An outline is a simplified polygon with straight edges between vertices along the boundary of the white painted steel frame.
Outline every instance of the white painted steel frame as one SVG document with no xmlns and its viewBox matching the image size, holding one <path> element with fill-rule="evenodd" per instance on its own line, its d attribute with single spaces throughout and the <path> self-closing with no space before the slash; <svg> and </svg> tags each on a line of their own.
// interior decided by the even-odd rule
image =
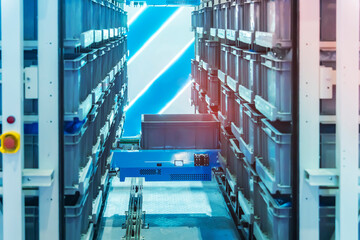
<svg viewBox="0 0 360 240">
<path fill-rule="evenodd" d="M 23 43 L 23 0 L 7 0 L 1 2 L 1 15 L 2 45 L 2 96 L 3 122 L 3 132 L 11 131 L 15 131 L 19 133 L 21 137 L 21 143 L 20 150 L 14 154 L 3 154 L 3 240 L 22 240 L 25 236 L 24 196 L 22 190 L 22 171 L 24 162 L 23 123 Z M 6 120 L 8 116 L 14 116 L 16 120 L 14 124 L 8 124 Z"/>
<path fill-rule="evenodd" d="M 39 167 L 42 169 L 54 169 L 54 182 L 52 187 L 47 187 L 39 188 L 39 233 L 41 240 L 53 239 L 54 240 L 59 239 L 59 168 L 58 164 L 59 156 L 59 146 L 58 142 L 59 136 L 59 108 L 58 93 L 59 83 L 58 78 L 59 74 L 58 51 L 59 44 L 58 35 L 58 0 L 38 0 L 38 52 L 39 86 Z"/>
<path fill-rule="evenodd" d="M 299 239 L 319 239 L 319 191 L 318 186 L 314 187 L 307 184 L 304 173 L 306 169 L 315 169 L 319 168 L 319 160 L 320 150 L 319 143 L 320 139 L 319 120 L 320 109 L 319 102 L 319 92 L 320 44 L 319 40 L 320 32 L 320 0 L 299 0 L 299 7 L 300 19 L 299 28 L 299 101 L 299 172 Z"/>
<path fill-rule="evenodd" d="M 339 171 L 339 190 L 336 196 L 336 239 L 344 239 L 349 240 L 358 238 L 358 193 L 357 189 L 358 185 L 358 161 L 359 127 L 358 123 L 359 107 L 358 101 L 359 97 L 359 0 L 347 0 L 345 1 L 337 1 L 336 8 L 337 10 L 336 21 L 337 34 L 336 32 L 337 41 L 336 45 L 337 51 L 336 58 L 336 65 L 337 71 L 336 76 L 337 80 L 336 103 L 336 153 L 337 167 Z"/>
</svg>

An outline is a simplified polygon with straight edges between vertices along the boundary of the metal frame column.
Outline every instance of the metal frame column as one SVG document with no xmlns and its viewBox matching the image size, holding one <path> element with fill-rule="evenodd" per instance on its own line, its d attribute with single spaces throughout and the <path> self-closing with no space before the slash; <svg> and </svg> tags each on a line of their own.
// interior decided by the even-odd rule
<svg viewBox="0 0 360 240">
<path fill-rule="evenodd" d="M 59 239 L 59 168 L 58 164 L 59 152 L 59 144 L 57 143 L 59 136 L 59 120 L 59 102 L 58 93 L 59 83 L 58 79 L 59 73 L 59 66 L 58 62 L 59 50 L 59 42 L 58 33 L 59 25 L 58 18 L 59 20 L 58 0 L 38 0 L 38 54 L 39 88 L 39 167 L 42 169 L 54 169 L 54 181 L 52 187 L 44 187 L 39 189 L 39 223 L 40 239 Z"/>
<path fill-rule="evenodd" d="M 319 169 L 319 157 L 320 149 L 319 145 L 320 137 L 319 116 L 320 112 L 319 101 L 319 75 L 320 53 L 320 25 L 319 21 L 320 17 L 320 0 L 299 0 L 299 12 L 300 16 L 299 23 L 299 100 L 299 173 L 300 178 L 299 185 L 299 239 L 319 239 L 319 188 L 311 186 L 305 181 L 305 169 Z"/>
<path fill-rule="evenodd" d="M 336 48 L 337 46 L 337 69 L 336 73 L 337 83 L 336 100 L 336 154 L 337 166 L 339 173 L 339 190 L 336 197 L 336 239 L 358 239 L 358 172 L 359 166 L 358 162 L 359 126 L 358 115 L 359 117 L 359 106 L 358 102 L 359 96 L 359 0 L 349 0 L 345 1 L 337 1 L 337 20 L 336 25 L 337 31 L 336 35 L 337 39 Z"/>
<path fill-rule="evenodd" d="M 20 149 L 17 153 L 11 154 L 3 154 L 3 239 L 8 240 L 17 240 L 24 239 L 25 235 L 25 225 L 24 202 L 24 198 L 22 190 L 22 172 L 24 160 L 23 141 L 23 62 L 23 0 L 7 0 L 1 2 L 2 57 L 2 86 L 3 132 L 14 131 L 20 134 Z M 15 117 L 15 122 L 9 125 L 6 120 L 9 115 Z"/>
</svg>

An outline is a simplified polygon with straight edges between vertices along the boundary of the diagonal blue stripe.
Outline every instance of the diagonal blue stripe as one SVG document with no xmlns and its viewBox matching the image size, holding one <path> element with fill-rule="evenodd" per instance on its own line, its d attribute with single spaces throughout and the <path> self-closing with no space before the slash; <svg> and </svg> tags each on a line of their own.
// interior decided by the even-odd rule
<svg viewBox="0 0 360 240">
<path fill-rule="evenodd" d="M 189 60 L 193 57 L 193 51 L 194 45 L 191 45 L 177 61 L 148 89 L 128 111 L 126 115 L 125 128 L 124 136 L 134 136 L 140 133 L 141 125 L 141 114 L 155 114 L 159 112 L 187 83 L 191 68 Z M 183 104 L 191 104 L 186 102 Z"/>
<path fill-rule="evenodd" d="M 129 60 L 145 43 L 162 25 L 178 8 L 176 7 L 147 7 L 143 13 L 139 17 L 136 21 L 131 24 L 128 35 L 128 50 L 130 51 L 130 55 Z"/>
</svg>

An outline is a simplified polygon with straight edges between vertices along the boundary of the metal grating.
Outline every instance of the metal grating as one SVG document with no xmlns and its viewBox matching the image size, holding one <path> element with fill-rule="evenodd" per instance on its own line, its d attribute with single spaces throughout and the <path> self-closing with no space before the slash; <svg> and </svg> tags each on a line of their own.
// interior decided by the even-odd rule
<svg viewBox="0 0 360 240">
<path fill-rule="evenodd" d="M 211 174 L 170 174 L 170 180 L 175 181 L 210 181 L 211 179 Z"/>
<path fill-rule="evenodd" d="M 139 171 L 140 175 L 161 175 L 161 169 L 140 169 Z"/>
</svg>

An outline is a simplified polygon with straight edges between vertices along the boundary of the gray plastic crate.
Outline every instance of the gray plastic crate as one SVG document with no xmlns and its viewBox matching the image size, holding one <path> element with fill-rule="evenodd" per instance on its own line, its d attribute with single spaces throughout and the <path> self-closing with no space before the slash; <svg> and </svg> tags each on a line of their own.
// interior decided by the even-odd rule
<svg viewBox="0 0 360 240">
<path fill-rule="evenodd" d="M 164 115 L 142 115 L 142 130 L 141 147 L 144 149 L 217 149 L 219 146 L 219 123 L 212 115 L 206 114 L 170 114 Z"/>
<path fill-rule="evenodd" d="M 243 133 L 240 139 L 240 148 L 242 152 L 243 152 L 245 156 L 245 160 L 251 164 L 255 164 L 255 156 L 259 156 L 259 152 L 261 145 L 261 128 L 262 124 L 261 119 L 265 118 L 254 108 L 256 107 L 252 104 L 244 104 L 243 113 L 244 111 L 243 118 Z"/>
<path fill-rule="evenodd" d="M 238 174 L 240 170 L 240 165 L 241 161 L 244 156 L 242 152 L 240 151 L 239 146 L 239 141 L 234 138 L 230 138 L 229 141 L 229 147 L 227 161 L 227 165 L 230 172 L 236 180 L 236 183 L 239 184 Z"/>
<path fill-rule="evenodd" d="M 262 2 L 263 7 L 260 15 L 263 19 L 259 21 L 264 21 L 261 29 L 257 29 L 262 32 L 256 32 L 255 43 L 261 46 L 271 48 L 276 46 L 279 47 L 291 47 L 291 0 L 266 0 Z"/>
<path fill-rule="evenodd" d="M 73 196 L 66 196 L 65 201 L 65 210 L 66 232 L 66 240 L 77 240 L 81 239 L 81 235 L 86 233 L 88 229 L 90 221 L 89 215 L 90 217 L 92 214 L 92 199 L 88 192 L 86 195 L 80 196 L 75 195 Z"/>
<path fill-rule="evenodd" d="M 196 54 L 200 57 L 199 61 L 202 60 L 204 60 L 206 63 L 205 54 L 206 56 L 205 39 L 203 38 L 198 38 L 197 50 Z"/>
<path fill-rule="evenodd" d="M 65 108 L 65 114 L 72 113 L 76 113 L 78 110 L 80 105 L 86 98 L 89 93 L 87 92 L 88 88 L 85 86 L 91 82 L 86 79 L 87 75 L 85 65 L 87 64 L 86 60 L 87 54 L 65 54 L 64 59 L 65 57 L 64 64 L 64 74 L 65 104 L 64 102 Z"/>
<path fill-rule="evenodd" d="M 207 62 L 210 68 L 216 70 L 214 69 L 219 69 L 220 65 L 220 44 L 218 41 L 206 40 L 205 43 L 207 55 Z"/>
<path fill-rule="evenodd" d="M 227 65 L 228 72 L 227 70 L 228 77 L 230 77 L 235 80 L 236 80 L 236 70 L 237 60 L 236 55 L 237 57 L 237 52 L 238 48 L 234 46 L 231 46 L 228 53 L 227 54 L 229 55 L 228 59 L 229 61 Z"/>
<path fill-rule="evenodd" d="M 230 139 L 234 138 L 230 130 L 227 128 L 223 126 L 221 126 L 220 135 L 220 153 L 222 157 L 223 157 L 225 161 L 228 159 L 229 149 L 230 151 Z M 227 164 L 226 166 L 222 166 L 224 169 L 227 168 Z"/>
<path fill-rule="evenodd" d="M 251 0 L 245 0 L 243 1 L 244 11 L 244 27 L 243 25 L 244 30 L 248 31 L 253 32 L 261 30 L 263 18 L 261 14 L 261 5 L 263 1 Z"/>
<path fill-rule="evenodd" d="M 199 73 L 200 77 L 199 75 L 200 81 L 199 80 L 200 87 L 201 89 L 206 92 L 207 90 L 208 76 L 208 72 L 206 70 L 199 66 L 199 70 L 198 68 L 200 75 Z"/>
<path fill-rule="evenodd" d="M 224 85 L 221 86 L 220 101 L 220 111 L 218 112 L 218 116 L 219 120 L 223 126 L 228 127 L 230 127 L 235 118 L 234 114 L 235 98 L 234 92 Z"/>
<path fill-rule="evenodd" d="M 237 12 L 237 19 L 238 23 L 237 21 L 238 30 L 244 30 L 244 0 L 236 0 L 236 5 L 238 9 Z"/>
<path fill-rule="evenodd" d="M 220 24 L 219 28 L 222 29 L 227 29 L 229 24 L 230 24 L 230 13 L 229 15 L 230 2 L 224 2 L 226 3 L 221 3 L 220 20 Z"/>
<path fill-rule="evenodd" d="M 244 117 L 243 106 L 245 102 L 239 95 L 235 94 L 234 107 L 234 120 L 231 124 L 231 130 L 233 134 L 238 141 L 240 141 L 241 137 L 241 136 L 243 133 L 243 121 Z"/>
<path fill-rule="evenodd" d="M 212 28 L 213 20 L 213 11 L 212 7 L 204 7 L 202 10 L 204 13 L 203 27 L 205 32 L 209 34 L 210 28 Z"/>
<path fill-rule="evenodd" d="M 292 88 L 291 71 L 291 60 L 284 60 L 278 59 L 273 56 L 269 54 L 270 55 L 262 55 L 261 57 L 262 61 L 261 66 L 261 95 L 255 97 L 256 108 L 271 121 L 279 120 L 282 121 L 291 121 L 291 108 L 292 96 L 291 92 Z"/>
<path fill-rule="evenodd" d="M 203 114 L 207 114 L 208 112 L 208 110 L 206 100 L 205 93 L 201 91 L 202 92 L 199 92 L 198 113 Z"/>
<path fill-rule="evenodd" d="M 241 84 L 239 87 L 239 95 L 249 103 L 253 103 L 256 95 L 261 94 L 260 88 L 261 84 L 260 79 L 261 81 L 261 73 L 260 69 L 261 65 L 261 59 L 260 54 L 262 53 L 255 52 L 251 50 L 244 50 L 242 54 L 242 65 L 244 70 L 240 72 L 242 73 L 241 80 Z"/>
<path fill-rule="evenodd" d="M 197 26 L 198 28 L 198 24 L 197 20 L 198 18 L 197 14 L 198 16 L 198 11 L 193 11 L 191 14 L 191 20 L 192 30 L 196 30 Z"/>
<path fill-rule="evenodd" d="M 323 168 L 336 168 L 336 125 L 334 124 L 321 124 L 320 127 L 320 167 Z M 359 167 L 360 165 L 360 155 L 359 157 Z M 360 138 L 360 133 L 359 135 L 359 140 Z M 360 143 L 359 145 L 359 150 L 360 148 Z"/>
<path fill-rule="evenodd" d="M 242 83 L 241 75 L 243 71 L 243 59 L 242 61 L 243 50 L 239 48 L 233 46 L 232 48 L 231 46 L 230 59 L 230 78 L 228 75 L 227 82 L 228 87 L 237 93 L 239 89 L 239 85 Z"/>
<path fill-rule="evenodd" d="M 191 87 L 191 101 L 192 105 L 196 107 L 198 104 L 198 92 L 196 88 L 196 83 L 194 82 L 192 82 Z"/>
<path fill-rule="evenodd" d="M 221 44 L 220 64 L 220 69 L 223 73 L 228 75 L 228 65 L 230 60 L 230 56 L 231 52 L 230 53 L 231 47 L 231 46 L 225 44 Z"/>
<path fill-rule="evenodd" d="M 238 25 L 239 21 L 238 16 L 239 18 L 239 10 L 238 5 L 236 1 L 232 1 L 230 4 L 228 13 L 229 15 L 229 23 L 227 27 L 227 29 L 234 30 L 239 30 L 239 26 Z"/>
<path fill-rule="evenodd" d="M 208 87 L 207 96 L 209 97 L 209 101 L 208 102 L 210 106 L 219 106 L 220 102 L 220 82 L 217 76 L 217 75 L 208 74 Z"/>
<path fill-rule="evenodd" d="M 282 194 L 291 194 L 291 169 L 292 165 L 291 156 L 291 126 L 289 122 L 270 122 L 266 119 L 262 119 L 261 145 L 259 153 L 260 157 L 256 157 L 256 170 L 259 176 L 271 193 L 274 194 L 278 192 Z"/>
<path fill-rule="evenodd" d="M 259 219 L 254 222 L 254 235 L 258 240 L 262 240 L 269 239 L 274 240 L 291 239 L 290 234 L 292 232 L 291 225 L 291 201 L 289 197 L 285 197 L 274 199 L 267 190 L 264 184 L 255 182 L 254 185 L 254 210 L 255 216 Z"/>
<path fill-rule="evenodd" d="M 78 41 L 80 38 L 80 34 L 85 31 L 83 31 L 83 23 L 84 21 L 83 16 L 83 12 L 85 8 L 84 4 L 85 5 L 86 1 L 70 0 L 65 0 L 65 20 L 66 18 L 65 25 L 65 39 L 68 40 L 73 40 L 77 39 Z"/>
<path fill-rule="evenodd" d="M 218 27 L 219 29 L 220 23 L 220 18 L 221 10 L 221 6 L 219 5 L 214 5 L 213 8 L 213 25 L 212 27 L 217 29 Z"/>
<path fill-rule="evenodd" d="M 241 210 L 242 208 L 243 214 L 241 217 L 244 221 L 250 224 L 253 224 L 254 220 L 254 182 L 258 182 L 258 178 L 254 169 L 252 169 L 251 165 L 247 164 L 249 163 L 243 159 L 241 159 L 239 166 L 239 170 L 237 175 L 238 181 L 238 189 L 239 187 L 238 196 L 238 200 Z"/>
</svg>

